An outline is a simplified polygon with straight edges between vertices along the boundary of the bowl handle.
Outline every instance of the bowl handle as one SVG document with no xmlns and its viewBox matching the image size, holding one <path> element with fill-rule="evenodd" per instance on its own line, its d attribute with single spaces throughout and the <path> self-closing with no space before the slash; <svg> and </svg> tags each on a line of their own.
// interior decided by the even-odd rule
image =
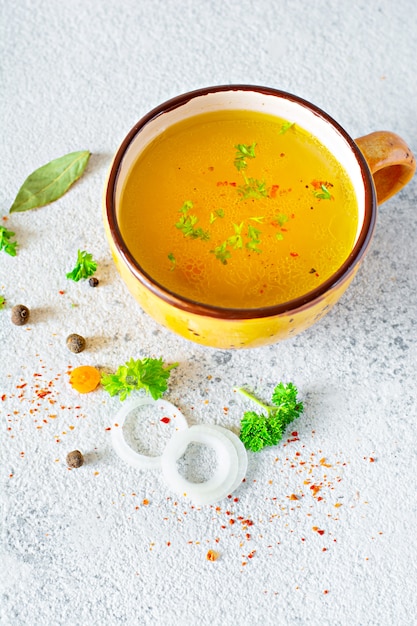
<svg viewBox="0 0 417 626">
<path fill-rule="evenodd" d="M 410 181 L 414 174 L 416 167 L 416 160 L 412 152 L 403 139 L 394 133 L 387 131 L 377 131 L 361 137 L 355 140 L 359 148 L 363 154 L 367 162 L 373 177 L 378 203 L 381 204 L 387 200 L 399 191 Z"/>
</svg>

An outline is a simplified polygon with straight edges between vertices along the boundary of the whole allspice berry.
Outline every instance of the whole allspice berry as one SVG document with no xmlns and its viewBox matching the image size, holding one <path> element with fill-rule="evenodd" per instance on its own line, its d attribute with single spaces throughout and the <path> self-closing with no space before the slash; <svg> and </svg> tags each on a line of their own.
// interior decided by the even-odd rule
<svg viewBox="0 0 417 626">
<path fill-rule="evenodd" d="M 66 344 L 69 350 L 74 353 L 78 353 L 82 352 L 85 348 L 86 343 L 85 338 L 78 334 L 74 333 L 68 336 L 66 340 Z"/>
<path fill-rule="evenodd" d="M 25 305 L 19 304 L 14 306 L 13 307 L 11 313 L 11 320 L 13 324 L 20 326 L 26 324 L 29 319 L 30 313 L 29 309 Z"/>
<path fill-rule="evenodd" d="M 67 454 L 66 461 L 69 468 L 77 468 L 81 467 L 84 463 L 84 458 L 82 454 L 79 450 L 74 450 Z"/>
</svg>

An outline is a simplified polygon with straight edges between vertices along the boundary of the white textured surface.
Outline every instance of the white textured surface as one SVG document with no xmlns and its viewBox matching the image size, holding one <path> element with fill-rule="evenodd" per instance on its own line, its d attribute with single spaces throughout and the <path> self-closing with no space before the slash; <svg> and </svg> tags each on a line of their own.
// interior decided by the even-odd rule
<svg viewBox="0 0 417 626">
<path fill-rule="evenodd" d="M 216 351 L 195 346 L 161 329 L 138 309 L 112 265 L 101 221 L 101 192 L 111 156 L 130 127 L 149 109 L 178 93 L 211 84 L 241 82 L 269 85 L 301 95 L 328 111 L 355 137 L 377 129 L 390 129 L 403 136 L 417 153 L 416 9 L 415 0 L 215 1 L 74 0 L 70 2 L 19 0 L 2 4 L 0 56 L 2 66 L 0 160 L 1 165 L 0 214 L 5 217 L 19 187 L 29 173 L 51 159 L 74 150 L 89 149 L 93 154 L 86 175 L 57 203 L 32 212 L 12 215 L 6 223 L 21 244 L 16 259 L 0 253 L 0 292 L 8 301 L 0 316 L 1 506 L 1 626 L 133 625 L 379 625 L 415 624 L 416 602 L 416 296 L 417 180 L 381 208 L 373 247 L 358 277 L 338 306 L 314 328 L 283 344 L 246 352 Z M 123 464 L 112 449 L 107 430 L 120 404 L 102 391 L 79 397 L 68 387 L 67 365 L 90 363 L 110 370 L 131 357 L 154 356 L 178 362 L 166 399 L 177 404 L 191 423 L 219 424 L 236 430 L 247 403 L 234 395 L 233 385 L 249 386 L 266 400 L 277 381 L 295 381 L 305 402 L 305 413 L 296 425 L 298 436 L 274 449 L 250 455 L 247 480 L 233 498 L 215 507 L 192 507 L 171 495 L 158 472 L 142 472 Z M 77 248 L 89 249 L 99 261 L 100 287 L 68 283 L 64 274 L 72 268 Z M 10 307 L 24 302 L 33 311 L 29 326 L 15 327 L 10 324 Z M 89 349 L 76 356 L 68 352 L 64 338 L 73 331 L 86 336 Z M 67 451 L 79 447 L 89 461 L 81 469 L 69 471 L 64 464 Z M 216 563 L 206 560 L 208 548 L 221 554 Z"/>
</svg>

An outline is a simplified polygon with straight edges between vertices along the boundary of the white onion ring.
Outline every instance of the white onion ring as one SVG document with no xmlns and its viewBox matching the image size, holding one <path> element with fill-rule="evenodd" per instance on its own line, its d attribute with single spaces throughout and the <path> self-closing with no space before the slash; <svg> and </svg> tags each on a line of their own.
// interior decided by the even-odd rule
<svg viewBox="0 0 417 626">
<path fill-rule="evenodd" d="M 111 430 L 111 437 L 113 446 L 119 457 L 135 468 L 144 469 L 154 469 L 160 467 L 162 456 L 149 456 L 137 453 L 127 443 L 124 437 L 123 426 L 128 415 L 139 406 L 150 405 L 154 404 L 158 410 L 159 409 L 176 421 L 176 427 L 183 430 L 189 428 L 185 418 L 178 408 L 171 403 L 164 400 L 155 400 L 150 397 L 144 397 L 132 400 L 122 407 L 115 417 L 113 426 Z"/>
<path fill-rule="evenodd" d="M 247 453 L 241 441 L 234 433 L 220 426 L 198 425 L 191 427 L 187 430 L 176 432 L 169 441 L 161 458 L 161 466 L 164 478 L 169 487 L 178 494 L 189 498 L 197 504 L 213 504 L 229 495 L 240 483 L 245 475 L 247 467 Z M 188 444 L 193 442 L 202 443 L 214 449 L 217 455 L 217 467 L 215 473 L 208 481 L 201 483 L 194 483 L 179 474 L 177 462 L 184 452 Z"/>
</svg>

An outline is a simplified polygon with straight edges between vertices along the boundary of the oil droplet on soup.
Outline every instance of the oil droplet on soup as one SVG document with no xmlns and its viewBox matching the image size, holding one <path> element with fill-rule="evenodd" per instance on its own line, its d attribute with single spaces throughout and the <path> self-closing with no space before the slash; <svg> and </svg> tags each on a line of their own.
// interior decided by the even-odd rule
<svg viewBox="0 0 417 626">
<path fill-rule="evenodd" d="M 129 172 L 121 196 L 118 218 L 122 235 L 131 253 L 145 272 L 167 289 L 186 298 L 206 304 L 232 308 L 256 308 L 283 303 L 311 291 L 327 279 L 342 265 L 352 251 L 357 229 L 358 211 L 355 193 L 348 175 L 332 154 L 313 136 L 295 124 L 266 114 L 240 111 L 224 111 L 199 115 L 174 125 L 146 147 Z"/>
</svg>

